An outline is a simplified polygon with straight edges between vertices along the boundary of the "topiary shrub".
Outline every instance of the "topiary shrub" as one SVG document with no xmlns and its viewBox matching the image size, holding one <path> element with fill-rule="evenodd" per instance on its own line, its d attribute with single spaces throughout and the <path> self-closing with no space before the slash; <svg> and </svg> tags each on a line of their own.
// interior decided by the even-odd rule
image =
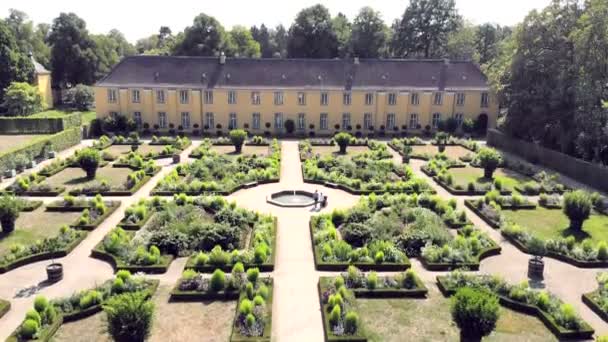
<svg viewBox="0 0 608 342">
<path fill-rule="evenodd" d="M 216 269 L 212 275 L 209 286 L 211 291 L 220 291 L 224 289 L 226 281 L 225 274 L 222 270 L 218 269 Z"/>
<path fill-rule="evenodd" d="M 14 196 L 8 194 L 4 194 L 0 199 L 0 222 L 2 229 L 4 233 L 9 233 L 13 231 L 15 227 L 15 223 L 17 219 L 22 208 L 22 202 Z"/>
<path fill-rule="evenodd" d="M 49 303 L 45 296 L 37 296 L 34 301 L 34 306 L 35 310 L 39 313 L 43 313 L 49 305 Z"/>
<path fill-rule="evenodd" d="M 231 141 L 235 148 L 235 152 L 237 153 L 241 153 L 242 149 L 242 147 L 246 139 L 247 135 L 247 134 L 244 130 L 238 129 L 234 129 L 236 130 L 231 130 L 229 134 L 230 138 Z"/>
<path fill-rule="evenodd" d="M 96 174 L 97 169 L 101 160 L 100 152 L 96 149 L 90 148 L 86 148 L 78 153 L 77 161 L 79 165 L 86 173 L 88 179 L 94 179 Z"/>
<path fill-rule="evenodd" d="M 333 140 L 338 144 L 339 148 L 339 153 L 342 154 L 346 154 L 346 151 L 348 146 L 353 138 L 351 134 L 343 132 L 340 132 L 333 137 Z"/>
<path fill-rule="evenodd" d="M 499 302 L 497 296 L 486 291 L 463 287 L 453 296 L 451 303 L 451 312 L 454 320 L 460 329 L 463 340 L 470 339 L 481 340 L 481 337 L 488 335 L 495 328 L 499 315 Z"/>
<path fill-rule="evenodd" d="M 255 284 L 257 281 L 259 277 L 259 269 L 257 268 L 251 268 L 247 270 L 247 278 L 251 283 Z"/>
<path fill-rule="evenodd" d="M 577 230 L 581 230 L 584 221 L 589 218 L 592 206 L 591 196 L 586 192 L 581 190 L 577 190 L 565 194 L 563 200 L 563 211 L 570 221 L 570 229 Z"/>
<path fill-rule="evenodd" d="M 480 166 L 484 169 L 484 178 L 491 179 L 495 170 L 496 170 L 502 161 L 502 157 L 499 152 L 494 149 L 490 148 L 481 148 L 476 157 Z"/>
<path fill-rule="evenodd" d="M 114 340 L 118 342 L 143 342 L 149 335 L 152 324 L 154 312 L 154 304 L 150 301 L 146 299 L 146 295 L 140 292 L 122 294 L 112 297 L 107 301 L 103 308 L 107 315 L 107 330 Z"/>
<path fill-rule="evenodd" d="M 346 333 L 352 335 L 356 333 L 358 329 L 358 323 L 359 319 L 357 314 L 355 312 L 351 311 L 347 313 L 345 317 L 344 328 Z"/>
<path fill-rule="evenodd" d="M 38 322 L 32 319 L 26 319 L 22 325 L 21 326 L 19 332 L 19 334 L 21 338 L 26 340 L 33 339 L 37 332 L 38 332 L 39 326 L 40 326 Z"/>
<path fill-rule="evenodd" d="M 332 326 L 334 326 L 338 324 L 340 320 L 341 316 L 341 309 L 340 305 L 337 304 L 333 306 L 329 316 L 329 321 Z"/>
</svg>

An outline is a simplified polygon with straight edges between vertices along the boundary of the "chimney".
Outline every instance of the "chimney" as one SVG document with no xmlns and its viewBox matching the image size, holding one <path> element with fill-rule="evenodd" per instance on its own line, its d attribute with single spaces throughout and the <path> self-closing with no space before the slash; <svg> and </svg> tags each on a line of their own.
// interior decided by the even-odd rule
<svg viewBox="0 0 608 342">
<path fill-rule="evenodd" d="M 226 57 L 224 52 L 223 51 L 220 53 L 219 60 L 219 64 L 224 65 L 226 62 Z"/>
<path fill-rule="evenodd" d="M 359 57 L 354 57 L 354 63 L 355 65 L 359 65 L 360 63 Z"/>
</svg>

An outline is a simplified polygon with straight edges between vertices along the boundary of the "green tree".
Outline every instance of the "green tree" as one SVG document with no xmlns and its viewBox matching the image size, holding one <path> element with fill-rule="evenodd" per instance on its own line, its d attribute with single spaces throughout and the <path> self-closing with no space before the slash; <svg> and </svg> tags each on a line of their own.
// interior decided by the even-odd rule
<svg viewBox="0 0 608 342">
<path fill-rule="evenodd" d="M 590 194 L 582 190 L 576 190 L 565 194 L 563 200 L 563 211 L 570 221 L 570 229 L 577 230 L 582 230 L 583 222 L 590 217 L 592 206 Z"/>
<path fill-rule="evenodd" d="M 5 23 L 8 25 L 12 32 L 20 51 L 25 54 L 32 53 L 36 61 L 40 63 L 47 68 L 49 69 L 50 49 L 45 43 L 46 32 L 48 33 L 49 24 L 39 24 L 36 28 L 31 20 L 28 20 L 27 14 L 21 11 L 14 9 L 9 9 L 9 16 L 5 19 Z"/>
<path fill-rule="evenodd" d="M 502 158 L 499 152 L 494 149 L 486 147 L 487 148 L 481 148 L 477 154 L 476 159 L 478 160 L 479 164 L 484 170 L 484 178 L 491 179 L 495 170 L 496 170 L 502 161 Z"/>
<path fill-rule="evenodd" d="M 479 63 L 484 65 L 493 61 L 498 56 L 500 49 L 500 44 L 506 39 L 510 38 L 512 32 L 511 28 L 489 23 L 486 23 L 475 27 L 475 45 L 476 51 L 479 57 Z"/>
<path fill-rule="evenodd" d="M 0 48 L 0 75 L 0 103 L 3 103 L 5 89 L 13 82 L 30 82 L 33 80 L 34 70 L 33 64 L 27 54 L 19 50 L 15 39 L 9 27 L 0 19 Z"/>
<path fill-rule="evenodd" d="M 482 337 L 488 335 L 495 329 L 499 316 L 499 302 L 497 296 L 484 290 L 479 290 L 465 287 L 458 290 L 451 300 L 451 312 L 454 320 L 461 331 L 462 340 L 477 341 L 481 341 Z"/>
<path fill-rule="evenodd" d="M 446 49 L 448 58 L 456 60 L 464 60 L 479 61 L 480 57 L 476 45 L 476 31 L 474 26 L 469 23 L 465 23 L 456 30 L 451 32 L 448 37 Z"/>
<path fill-rule="evenodd" d="M 343 154 L 347 154 L 346 153 L 347 148 L 350 143 L 352 136 L 348 133 L 344 132 L 340 132 L 335 135 L 333 139 L 338 144 L 339 148 L 339 153 Z"/>
<path fill-rule="evenodd" d="M 254 40 L 250 30 L 242 26 L 237 25 L 232 28 L 228 35 L 228 45 L 229 47 L 226 52 L 229 55 L 239 57 L 252 57 L 259 58 L 261 54 L 260 48 L 260 44 L 255 40 Z"/>
<path fill-rule="evenodd" d="M 90 36 L 94 43 L 94 47 L 93 50 L 97 56 L 95 69 L 94 72 L 94 78 L 99 79 L 110 72 L 113 66 L 119 62 L 121 57 L 117 51 L 119 48 L 115 41 L 111 37 L 101 34 L 99 35 L 92 35 Z"/>
<path fill-rule="evenodd" d="M 85 111 L 92 107 L 94 100 L 94 93 L 92 87 L 84 85 L 78 85 L 75 87 L 71 88 L 66 91 L 63 99 L 63 103 L 73 108 L 81 111 Z"/>
<path fill-rule="evenodd" d="M 15 227 L 15 223 L 17 219 L 22 208 L 21 201 L 16 198 L 14 195 L 5 194 L 0 197 L 0 222 L 2 229 L 4 233 L 9 233 L 13 231 Z"/>
<path fill-rule="evenodd" d="M 267 27 L 262 23 L 258 29 L 256 26 L 251 27 L 250 31 L 253 39 L 259 43 L 260 49 L 260 53 L 262 58 L 272 58 L 274 54 L 273 46 L 271 40 L 271 36 L 269 31 Z"/>
<path fill-rule="evenodd" d="M 192 25 L 187 27 L 184 31 L 183 37 L 176 44 L 173 50 L 173 54 L 177 55 L 198 56 L 211 56 L 218 55 L 221 50 L 225 47 L 227 37 L 224 28 L 214 17 L 201 13 L 194 20 Z"/>
<path fill-rule="evenodd" d="M 141 54 L 152 55 L 169 55 L 174 48 L 177 38 L 173 36 L 170 28 L 165 26 L 161 26 L 158 34 L 154 34 L 147 37 L 138 40 L 135 47 L 136 51 Z"/>
<path fill-rule="evenodd" d="M 79 165 L 86 173 L 88 179 L 95 179 L 97 169 L 101 161 L 101 157 L 99 151 L 93 148 L 86 148 L 78 152 L 77 160 Z"/>
<path fill-rule="evenodd" d="M 87 30 L 85 21 L 73 13 L 61 13 L 53 22 L 50 34 L 47 40 L 51 47 L 51 56 L 52 76 L 53 84 L 61 88 L 66 88 L 68 84 L 72 85 L 79 84 L 92 84 L 95 80 L 95 74 L 97 63 L 97 58 L 95 50 L 95 42 L 91 39 Z"/>
<path fill-rule="evenodd" d="M 4 102 L 2 106 L 7 110 L 8 115 L 23 116 L 27 116 L 39 112 L 43 109 L 43 104 L 42 97 L 37 87 L 24 82 L 13 82 L 6 90 L 4 97 Z"/>
<path fill-rule="evenodd" d="M 333 58 L 337 56 L 338 48 L 338 43 L 335 31 L 334 31 L 330 14 L 327 8 L 322 5 L 318 4 L 311 7 L 306 8 L 300 11 L 289 30 L 289 37 L 287 47 L 288 56 L 299 58 Z"/>
<path fill-rule="evenodd" d="M 411 0 L 402 17 L 393 27 L 393 37 L 391 45 L 391 49 L 395 57 L 416 57 L 433 58 L 442 57 L 445 51 L 449 34 L 457 28 L 460 21 L 460 17 L 456 9 L 454 0 Z"/>
<path fill-rule="evenodd" d="M 289 35 L 287 31 L 282 24 L 278 24 L 270 33 L 271 37 L 271 41 L 273 48 L 274 52 L 272 58 L 283 58 L 287 57 L 287 50 Z"/>
<path fill-rule="evenodd" d="M 387 40 L 387 28 L 379 12 L 374 10 L 370 7 L 363 7 L 353 21 L 352 30 L 352 36 L 351 40 L 352 50 L 354 55 L 363 58 L 376 58 L 380 57 L 387 47 L 385 47 Z"/>
<path fill-rule="evenodd" d="M 332 20 L 333 27 L 336 34 L 336 38 L 338 43 L 338 57 L 343 58 L 348 57 L 351 53 L 351 44 L 352 26 L 347 17 L 342 13 L 338 13 Z"/>
<path fill-rule="evenodd" d="M 154 304 L 146 298 L 146 294 L 142 292 L 120 294 L 111 298 L 102 306 L 107 315 L 107 327 L 109 333 L 116 342 L 142 342 L 149 336 L 154 316 Z"/>
<path fill-rule="evenodd" d="M 243 130 L 239 129 L 234 129 L 236 130 L 231 130 L 229 134 L 231 141 L 235 148 L 236 153 L 241 153 L 242 147 L 245 141 L 248 133 Z"/>
</svg>

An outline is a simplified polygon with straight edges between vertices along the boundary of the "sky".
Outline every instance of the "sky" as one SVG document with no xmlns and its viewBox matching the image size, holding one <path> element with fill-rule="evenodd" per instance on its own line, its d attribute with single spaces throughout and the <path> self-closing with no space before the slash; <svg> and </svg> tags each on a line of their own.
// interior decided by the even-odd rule
<svg viewBox="0 0 608 342">
<path fill-rule="evenodd" d="M 169 26 L 175 34 L 192 23 L 193 17 L 202 12 L 214 16 L 227 28 L 237 25 L 243 25 L 247 27 L 264 23 L 268 26 L 282 24 L 288 28 L 298 12 L 303 8 L 322 2 L 334 16 L 340 11 L 352 20 L 362 6 L 370 6 L 380 12 L 388 25 L 403 14 L 408 0 L 264 0 L 230 0 L 226 1 L 208 0 L 143 1 L 131 0 L 108 0 L 98 1 L 76 0 L 1 0 L 0 5 L 0 17 L 6 17 L 10 8 L 18 9 L 27 13 L 30 19 L 37 23 L 43 22 L 50 23 L 61 12 L 73 12 L 85 20 L 90 33 L 106 33 L 115 28 L 122 32 L 130 42 L 134 42 L 138 39 L 157 33 L 160 26 Z M 455 0 L 460 14 L 468 20 L 476 24 L 490 22 L 505 25 L 513 25 L 521 21 L 530 10 L 543 8 L 549 4 L 551 0 Z"/>
</svg>

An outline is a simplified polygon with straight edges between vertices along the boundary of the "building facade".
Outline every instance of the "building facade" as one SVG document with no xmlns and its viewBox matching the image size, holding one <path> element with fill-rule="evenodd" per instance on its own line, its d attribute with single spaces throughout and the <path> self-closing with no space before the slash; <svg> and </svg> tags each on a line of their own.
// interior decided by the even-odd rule
<svg viewBox="0 0 608 342">
<path fill-rule="evenodd" d="M 441 60 L 373 60 L 258 59 L 211 57 L 134 56 L 124 59 L 104 78 L 95 85 L 96 114 L 101 118 L 117 114 L 123 114 L 134 119 L 139 127 L 159 130 L 182 129 L 187 132 L 196 129 L 213 133 L 242 127 L 254 134 L 284 134 L 291 125 L 296 133 L 307 135 L 314 131 L 316 135 L 330 135 L 340 130 L 362 133 L 404 131 L 415 133 L 429 126 L 432 130 L 443 120 L 452 117 L 461 122 L 467 118 L 485 120 L 489 127 L 495 127 L 498 113 L 497 99 L 490 91 L 486 79 L 477 66 L 469 62 Z"/>
</svg>

